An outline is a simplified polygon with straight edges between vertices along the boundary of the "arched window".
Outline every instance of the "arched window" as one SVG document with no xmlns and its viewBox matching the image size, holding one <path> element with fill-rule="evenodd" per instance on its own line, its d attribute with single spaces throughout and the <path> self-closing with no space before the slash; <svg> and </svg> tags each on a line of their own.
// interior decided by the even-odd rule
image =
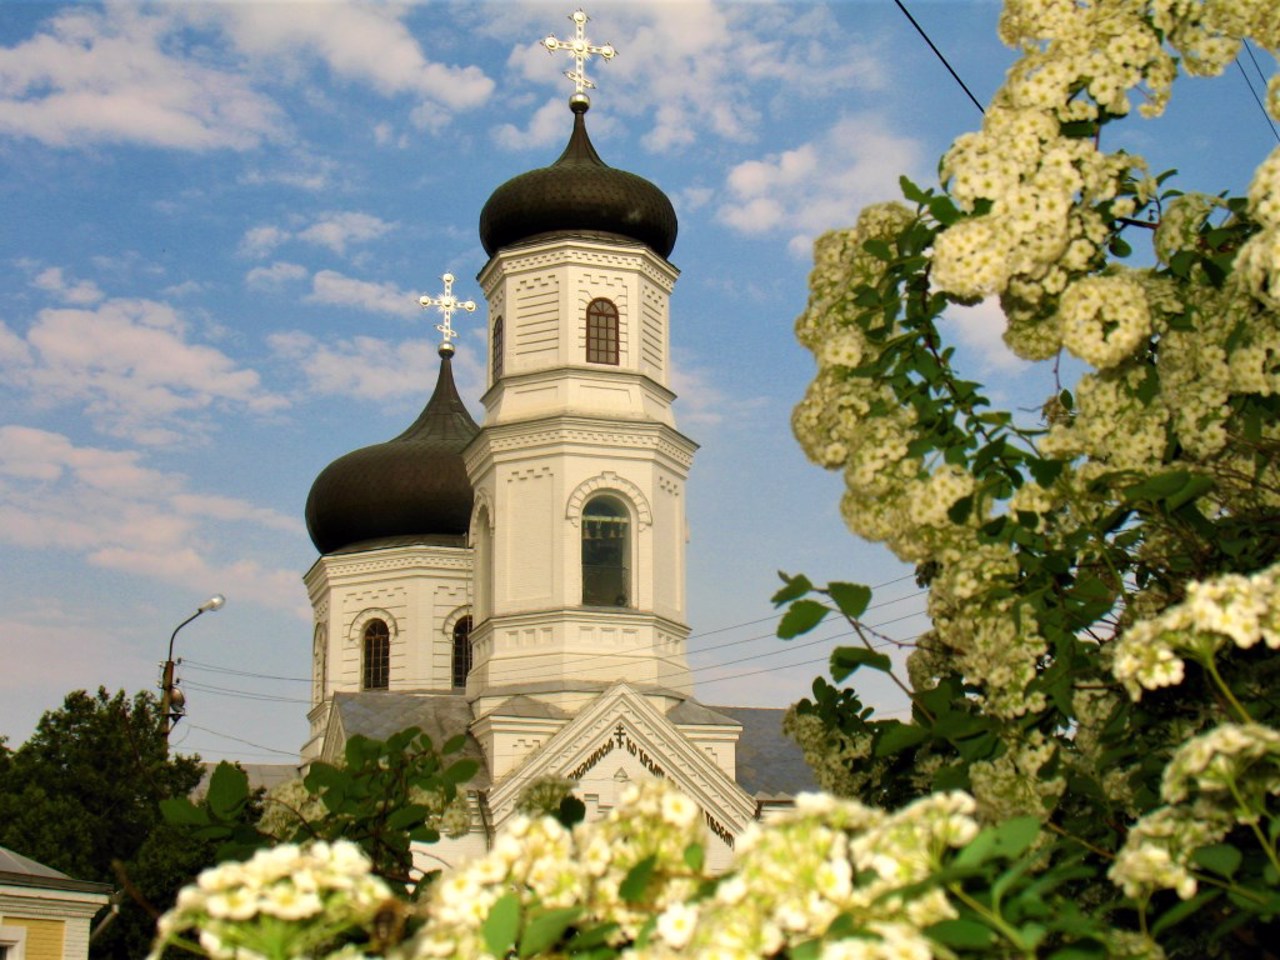
<svg viewBox="0 0 1280 960">
<path fill-rule="evenodd" d="M 458 620 L 453 629 L 452 684 L 453 688 L 464 688 L 472 663 L 472 650 L 469 638 L 472 626 L 472 616 L 463 616 Z"/>
<path fill-rule="evenodd" d="M 389 651 L 390 634 L 386 623 L 379 619 L 369 621 L 364 630 L 363 640 L 362 690 L 386 690 L 389 685 Z"/>
<path fill-rule="evenodd" d="M 322 623 L 315 626 L 313 638 L 313 703 L 320 703 L 325 699 L 327 692 L 327 634 L 326 625 Z"/>
<path fill-rule="evenodd" d="M 614 497 L 600 496 L 588 502 L 582 511 L 582 558 L 583 604 L 590 606 L 626 607 L 630 605 L 629 574 L 628 568 L 630 519 L 626 507 Z"/>
<path fill-rule="evenodd" d="M 619 314 L 617 308 L 610 300 L 599 298 L 591 301 L 587 309 L 587 343 L 586 358 L 589 363 L 619 365 Z"/>
<path fill-rule="evenodd" d="M 502 316 L 497 316 L 493 322 L 491 342 L 491 360 L 492 378 L 495 383 L 503 376 L 504 325 Z"/>
</svg>

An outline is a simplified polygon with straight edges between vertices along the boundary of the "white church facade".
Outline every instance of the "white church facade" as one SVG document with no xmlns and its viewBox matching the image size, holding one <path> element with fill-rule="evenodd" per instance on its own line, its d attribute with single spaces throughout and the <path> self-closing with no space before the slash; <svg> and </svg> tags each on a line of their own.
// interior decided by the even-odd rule
<svg viewBox="0 0 1280 960">
<path fill-rule="evenodd" d="M 687 657 L 686 496 L 696 445 L 676 427 L 671 386 L 671 300 L 678 273 L 669 261 L 678 228 L 672 204 L 656 185 L 603 163 L 587 136 L 580 55 L 570 141 L 558 161 L 500 185 L 481 212 L 479 233 L 489 259 L 478 275 L 487 310 L 488 350 L 482 424 L 475 423 L 458 396 L 452 375 L 452 312 L 475 307 L 453 298 L 448 274 L 442 298 L 422 300 L 444 314 L 437 388 L 418 418 L 400 437 L 341 456 L 318 476 L 307 502 L 307 527 L 321 556 L 304 578 L 314 612 L 313 683 L 304 761 L 339 758 L 346 738 L 358 733 L 382 738 L 412 724 L 441 741 L 462 732 L 482 770 L 469 786 L 473 834 L 431 848 L 440 865 L 479 851 L 512 814 L 525 787 L 545 777 L 569 779 L 593 818 L 608 810 L 631 779 L 658 776 L 674 780 L 704 811 L 711 864 L 727 864 L 735 836 L 812 782 L 796 748 L 781 736 L 779 709 L 706 707 L 695 700 Z"/>
</svg>

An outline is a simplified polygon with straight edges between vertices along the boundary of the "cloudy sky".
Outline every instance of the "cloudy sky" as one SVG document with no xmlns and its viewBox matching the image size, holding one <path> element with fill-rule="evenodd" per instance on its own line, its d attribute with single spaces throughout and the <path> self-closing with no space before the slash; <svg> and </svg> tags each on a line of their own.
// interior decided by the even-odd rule
<svg viewBox="0 0 1280 960">
<path fill-rule="evenodd" d="M 300 578 L 316 558 L 300 517 L 312 479 L 339 454 L 395 435 L 415 417 L 435 381 L 435 331 L 415 298 L 441 292 L 441 273 L 457 274 L 456 294 L 479 298 L 478 212 L 491 191 L 511 176 L 555 160 L 570 130 L 564 63 L 536 45 L 545 34 L 569 35 L 572 4 L 472 3 L 0 3 L 0 605 L 0 731 L 14 746 L 72 688 L 154 688 L 170 631 L 214 591 L 228 596 L 227 607 L 188 626 L 177 639 L 190 712 L 173 741 L 210 759 L 286 760 L 304 740 L 311 617 Z M 825 229 L 851 224 L 861 204 L 895 197 L 900 172 L 929 183 L 946 143 L 981 120 L 976 108 L 890 0 L 838 3 L 596 0 L 587 34 L 621 53 L 588 69 L 598 82 L 588 127 L 604 160 L 652 179 L 671 196 L 681 219 L 672 325 L 681 429 L 701 444 L 689 492 L 691 661 L 704 702 L 783 705 L 803 695 L 834 641 L 830 629 L 789 645 L 770 638 L 776 569 L 882 585 L 870 620 L 905 639 L 924 627 L 909 571 L 845 533 L 837 513 L 839 481 L 804 462 L 787 423 L 813 367 L 790 333 L 804 300 L 810 240 Z M 1179 167 L 1186 187 L 1238 189 L 1275 141 L 1238 71 L 1218 82 L 1191 82 L 1169 117 L 1121 135 L 1157 169 Z M 994 38 L 994 2 L 916 2 L 908 5 L 980 101 L 989 98 L 1011 58 Z M 979 307 L 953 319 L 965 364 L 1009 403 L 1033 405 L 1051 389 L 1045 371 L 1013 362 L 998 343 L 998 311 Z M 480 314 L 459 317 L 459 385 L 478 420 L 483 321 Z"/>
</svg>

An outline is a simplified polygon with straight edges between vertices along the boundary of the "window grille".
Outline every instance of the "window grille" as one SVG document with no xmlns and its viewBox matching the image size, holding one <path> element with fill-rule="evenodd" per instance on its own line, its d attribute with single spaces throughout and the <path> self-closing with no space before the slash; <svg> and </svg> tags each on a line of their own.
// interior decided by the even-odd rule
<svg viewBox="0 0 1280 960">
<path fill-rule="evenodd" d="M 619 365 L 619 314 L 616 306 L 610 300 L 599 298 L 590 302 L 587 309 L 587 362 L 592 363 Z"/>
</svg>

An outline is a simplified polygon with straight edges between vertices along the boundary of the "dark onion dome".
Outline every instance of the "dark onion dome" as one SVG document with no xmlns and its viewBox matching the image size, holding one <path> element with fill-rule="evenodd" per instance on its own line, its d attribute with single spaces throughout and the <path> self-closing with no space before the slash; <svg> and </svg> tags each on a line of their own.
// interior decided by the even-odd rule
<svg viewBox="0 0 1280 960">
<path fill-rule="evenodd" d="M 475 494 L 466 473 L 461 452 L 479 430 L 458 395 L 451 370 L 451 349 L 442 348 L 440 374 L 433 394 L 417 420 L 399 436 L 387 442 L 363 448 L 340 457 L 322 471 L 311 488 L 305 510 L 306 523 L 314 545 L 321 554 L 332 553 L 357 542 L 388 538 L 466 535 Z"/>
<path fill-rule="evenodd" d="M 642 242 L 665 259 L 674 247 L 678 227 L 676 215 L 669 198 L 656 186 L 640 176 L 607 166 L 589 141 L 584 118 L 588 103 L 576 100 L 570 103 L 574 114 L 573 131 L 565 151 L 553 165 L 523 173 L 501 185 L 490 197 L 480 215 L 480 237 L 486 253 L 491 256 L 500 249 L 541 235 L 585 232 L 612 234 Z"/>
</svg>

